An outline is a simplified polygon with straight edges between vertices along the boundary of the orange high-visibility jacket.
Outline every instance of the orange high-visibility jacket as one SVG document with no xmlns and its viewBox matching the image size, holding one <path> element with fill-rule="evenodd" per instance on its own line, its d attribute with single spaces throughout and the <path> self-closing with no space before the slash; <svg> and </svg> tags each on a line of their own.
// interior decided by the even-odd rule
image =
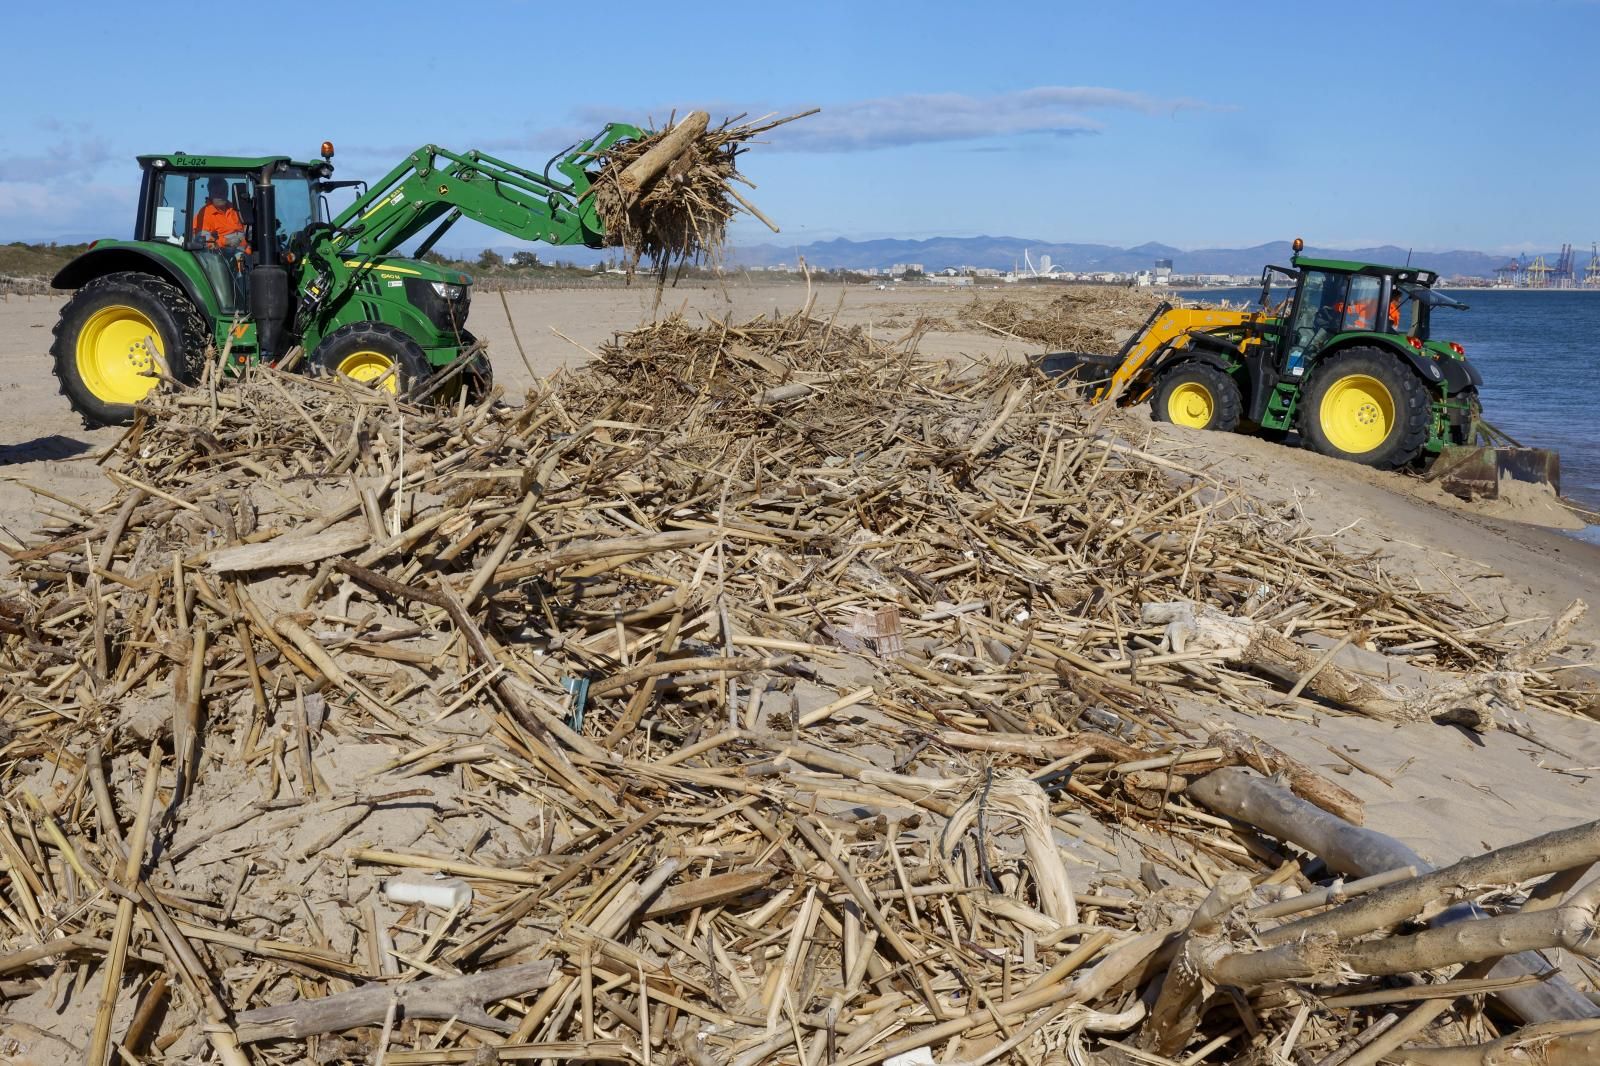
<svg viewBox="0 0 1600 1066">
<path fill-rule="evenodd" d="M 1342 302 L 1335 304 L 1333 308 L 1337 313 L 1347 315 L 1344 328 L 1348 330 L 1363 329 L 1371 329 L 1373 308 L 1371 302 L 1361 301 L 1355 301 L 1348 304 Z"/>
<path fill-rule="evenodd" d="M 220 247 L 225 237 L 235 233 L 243 233 L 245 226 L 236 208 L 231 204 L 218 208 L 208 199 L 197 214 L 194 232 L 209 231 L 212 235 L 212 240 L 208 243 L 208 247 Z M 241 249 L 246 252 L 251 251 L 247 245 L 241 244 Z"/>
</svg>

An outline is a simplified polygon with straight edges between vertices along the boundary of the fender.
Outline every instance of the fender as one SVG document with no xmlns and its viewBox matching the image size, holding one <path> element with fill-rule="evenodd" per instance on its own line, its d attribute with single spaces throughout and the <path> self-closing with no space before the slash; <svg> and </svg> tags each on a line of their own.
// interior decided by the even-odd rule
<svg viewBox="0 0 1600 1066">
<path fill-rule="evenodd" d="M 1440 358 L 1439 363 L 1444 369 L 1446 381 L 1450 384 L 1451 395 L 1454 396 L 1466 387 L 1479 388 L 1483 383 L 1482 375 L 1465 356 L 1458 358 Z"/>
<path fill-rule="evenodd" d="M 327 335 L 344 326 L 361 322 L 375 322 L 393 326 L 405 332 L 427 353 L 431 362 L 450 361 L 460 349 L 456 336 L 442 333 L 406 295 L 403 287 L 390 288 L 390 279 L 367 278 L 322 308 L 314 321 L 306 324 L 300 340 L 309 356 Z"/>
<path fill-rule="evenodd" d="M 1342 343 L 1336 338 L 1325 347 L 1320 358 L 1355 347 L 1370 347 L 1399 357 L 1416 372 L 1425 383 L 1435 390 L 1443 388 L 1452 397 L 1469 388 L 1476 388 L 1482 384 L 1482 376 L 1467 360 L 1438 355 L 1426 348 L 1419 350 L 1398 339 L 1379 334 L 1363 333 Z"/>
<path fill-rule="evenodd" d="M 1186 362 L 1199 362 L 1212 366 L 1230 375 L 1244 359 L 1239 348 L 1227 340 L 1200 332 L 1189 332 L 1184 335 L 1189 343 L 1182 347 L 1167 347 L 1157 354 L 1141 378 L 1152 382 L 1170 367 Z"/>
<path fill-rule="evenodd" d="M 182 289 L 196 309 L 214 322 L 219 314 L 207 283 L 184 268 L 176 259 L 152 250 L 149 246 L 137 243 L 103 242 L 98 246 L 80 255 L 65 265 L 51 280 L 52 288 L 74 290 L 99 277 L 118 272 L 146 273 L 161 277 Z"/>
</svg>

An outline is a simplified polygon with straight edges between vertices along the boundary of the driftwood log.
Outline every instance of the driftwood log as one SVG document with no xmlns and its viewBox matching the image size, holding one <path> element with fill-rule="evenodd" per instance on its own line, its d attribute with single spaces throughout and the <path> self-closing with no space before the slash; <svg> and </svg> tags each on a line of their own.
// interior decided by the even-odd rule
<svg viewBox="0 0 1600 1066">
<path fill-rule="evenodd" d="M 1394 1054 L 1389 1060 L 1404 1066 L 1593 1066 L 1600 1061 L 1600 1026 L 1579 1022 L 1527 1027 L 1509 1036 L 1482 1044 L 1464 1047 L 1414 1047 Z"/>
<path fill-rule="evenodd" d="M 689 113 L 638 157 L 626 165 L 616 179 L 625 201 L 630 205 L 638 199 L 645 187 L 655 180 L 663 171 L 686 151 L 694 140 L 704 134 L 709 125 L 710 117 L 707 112 L 697 110 Z"/>
<path fill-rule="evenodd" d="M 549 986 L 558 967 L 554 961 L 543 961 L 516 965 L 462 976 L 430 978 L 411 983 L 367 986 L 314 1000 L 305 1000 L 243 1012 L 235 1017 L 239 1041 L 246 1044 L 279 1039 L 296 1039 L 382 1023 L 393 1009 L 395 1018 L 458 1019 L 463 1023 L 500 1033 L 511 1033 L 516 1026 L 486 1013 L 485 1005 Z"/>
<path fill-rule="evenodd" d="M 1264 779 L 1240 769 L 1223 769 L 1191 783 L 1188 794 L 1215 812 L 1236 819 L 1320 857 L 1333 871 L 1364 877 L 1409 865 L 1427 873 L 1375 891 L 1319 915 L 1290 922 L 1259 934 L 1264 946 L 1311 944 L 1316 952 L 1340 941 L 1394 925 L 1426 911 L 1437 912 L 1450 904 L 1494 885 L 1514 884 L 1539 875 L 1589 866 L 1600 859 L 1600 822 L 1588 823 L 1467 860 L 1437 871 L 1408 847 L 1378 832 L 1350 825 Z M 1527 1023 L 1600 1018 L 1600 1008 L 1559 977 L 1532 987 L 1507 989 L 1496 996 Z M 1486 976 L 1507 977 L 1548 973 L 1551 965 L 1536 953 L 1513 947 L 1510 954 L 1486 972 Z M 1556 929 L 1542 946 L 1557 947 Z"/>
<path fill-rule="evenodd" d="M 1495 727 L 1496 711 L 1525 711 L 1523 688 L 1531 671 L 1563 647 L 1571 630 L 1587 609 L 1583 601 L 1574 601 L 1538 635 L 1502 654 L 1494 668 L 1460 676 L 1436 678 L 1420 691 L 1410 692 L 1397 685 L 1380 683 L 1335 663 L 1333 654 L 1303 645 L 1252 619 L 1232 616 L 1207 605 L 1183 601 L 1144 604 L 1140 614 L 1143 622 L 1165 626 L 1165 642 L 1173 651 L 1213 650 L 1223 659 L 1294 686 L 1328 702 L 1380 720 L 1433 721 L 1463 725 L 1481 732 Z"/>
</svg>

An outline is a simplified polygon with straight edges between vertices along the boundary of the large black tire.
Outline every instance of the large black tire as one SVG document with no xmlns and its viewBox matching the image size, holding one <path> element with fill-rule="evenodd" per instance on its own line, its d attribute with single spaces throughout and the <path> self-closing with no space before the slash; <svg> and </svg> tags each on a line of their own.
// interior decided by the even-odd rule
<svg viewBox="0 0 1600 1066">
<path fill-rule="evenodd" d="M 1237 428 L 1242 416 L 1243 399 L 1238 384 L 1231 376 L 1208 363 L 1183 362 L 1163 371 L 1157 380 L 1150 402 L 1153 417 L 1157 420 L 1199 429 L 1231 432 Z"/>
<path fill-rule="evenodd" d="M 419 399 L 422 404 L 452 408 L 462 401 L 464 392 L 466 405 L 475 405 L 484 400 L 493 388 L 494 377 L 493 366 L 486 351 L 480 351 L 471 357 L 467 366 L 457 372 L 453 372 L 454 363 L 442 368 L 435 368 L 436 373 L 454 373 L 451 378 L 438 387 L 427 391 Z M 471 335 L 463 332 L 462 339 L 463 348 L 472 343 Z"/>
<path fill-rule="evenodd" d="M 324 338 L 311 355 L 309 363 L 313 374 L 320 376 L 346 376 L 360 383 L 382 382 L 381 388 L 400 396 L 430 376 L 433 370 L 420 346 L 400 328 L 381 323 L 359 322 L 341 327 Z"/>
<path fill-rule="evenodd" d="M 1299 435 L 1320 453 L 1383 469 L 1394 469 L 1407 465 L 1419 455 L 1428 440 L 1432 417 L 1432 395 L 1423 380 L 1395 354 L 1368 347 L 1344 349 L 1317 362 L 1302 398 L 1298 418 Z"/>
<path fill-rule="evenodd" d="M 464 373 L 467 378 L 467 401 L 470 405 L 479 403 L 489 395 L 494 385 L 494 372 L 492 362 L 487 351 L 482 351 L 474 357 L 472 363 Z"/>
<path fill-rule="evenodd" d="M 154 339 L 158 354 L 173 377 L 184 382 L 197 381 L 210 340 L 206 322 L 181 289 L 162 278 L 138 272 L 116 272 L 93 279 L 77 290 L 64 306 L 56 324 L 51 352 L 60 390 L 88 426 L 121 425 L 131 421 L 136 404 L 157 384 L 156 362 L 146 349 L 146 338 Z"/>
</svg>

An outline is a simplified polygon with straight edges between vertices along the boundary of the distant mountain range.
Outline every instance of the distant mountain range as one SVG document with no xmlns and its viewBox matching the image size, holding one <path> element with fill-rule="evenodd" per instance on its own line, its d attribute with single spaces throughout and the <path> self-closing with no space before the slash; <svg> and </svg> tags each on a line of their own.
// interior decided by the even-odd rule
<svg viewBox="0 0 1600 1066">
<path fill-rule="evenodd" d="M 923 240 L 886 239 L 859 241 L 843 239 L 815 242 L 798 248 L 767 244 L 731 248 L 728 260 L 733 264 L 754 267 L 794 264 L 798 253 L 813 267 L 839 269 L 885 268 L 897 263 L 921 263 L 929 273 L 952 267 L 1010 269 L 1023 266 L 1025 250 L 1036 266 L 1046 254 L 1056 269 L 1075 272 L 1094 271 L 1134 272 L 1153 268 L 1157 259 L 1171 259 L 1174 271 L 1181 274 L 1258 274 L 1266 263 L 1287 265 L 1292 254 L 1291 243 L 1280 241 L 1247 248 L 1186 250 L 1151 242 L 1127 249 L 1098 244 L 1054 243 L 1020 238 L 979 236 L 966 238 L 936 237 Z M 1394 245 L 1359 249 L 1308 249 L 1306 254 L 1398 265 L 1407 263 L 1433 270 L 1444 276 L 1493 277 L 1495 269 L 1506 264 L 1508 257 L 1472 251 L 1412 252 Z M 1546 262 L 1554 265 L 1559 253 L 1544 253 Z"/>
</svg>

